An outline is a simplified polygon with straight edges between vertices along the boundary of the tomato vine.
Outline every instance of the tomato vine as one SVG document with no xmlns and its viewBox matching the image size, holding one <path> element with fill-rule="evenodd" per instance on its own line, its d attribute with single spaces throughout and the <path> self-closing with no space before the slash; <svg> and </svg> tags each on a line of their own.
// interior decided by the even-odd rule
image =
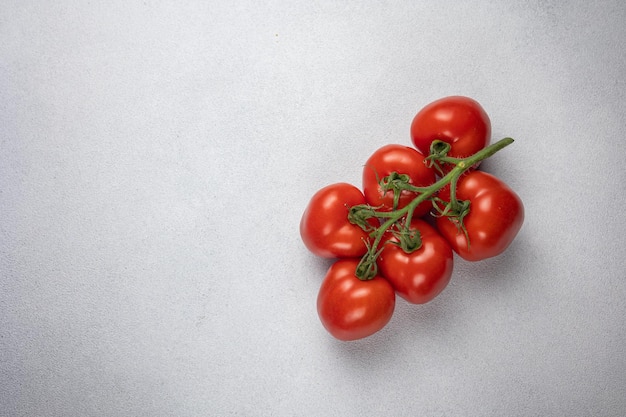
<svg viewBox="0 0 626 417">
<path fill-rule="evenodd" d="M 367 337 L 382 329 L 392 317 L 397 295 L 412 304 L 427 304 L 443 291 L 452 278 L 455 254 L 467 261 L 479 261 L 499 255 L 511 244 L 524 222 L 524 206 L 518 195 L 497 177 L 478 169 L 481 162 L 512 143 L 513 139 L 507 137 L 491 145 L 491 121 L 478 101 L 462 96 L 449 96 L 435 101 L 422 108 L 413 119 L 410 132 L 414 148 L 398 144 L 387 144 L 374 151 L 363 166 L 362 189 L 347 183 L 336 183 L 325 186 L 312 196 L 300 220 L 300 232 L 304 245 L 317 256 L 337 259 L 327 271 L 318 294 L 317 309 L 322 325 L 338 340 L 354 340 Z"/>
<path fill-rule="evenodd" d="M 395 172 L 380 180 L 381 188 L 385 190 L 393 189 L 394 195 L 406 190 L 416 194 L 412 201 L 402 208 L 389 211 L 380 211 L 368 204 L 363 204 L 350 207 L 348 216 L 348 220 L 353 224 L 357 225 L 367 232 L 373 240 L 367 244 L 367 251 L 360 261 L 356 269 L 356 276 L 362 280 L 371 280 L 378 274 L 377 259 L 381 252 L 381 242 L 385 233 L 395 227 L 395 234 L 399 240 L 399 245 L 408 253 L 420 248 L 419 234 L 409 228 L 416 207 L 421 203 L 427 200 L 431 200 L 437 216 L 445 216 L 452 220 L 463 233 L 467 236 L 463 221 L 464 217 L 469 213 L 469 201 L 459 201 L 456 197 L 456 190 L 459 179 L 463 174 L 505 147 L 513 143 L 514 139 L 508 137 L 484 148 L 467 158 L 454 158 L 446 156 L 451 146 L 443 141 L 434 141 L 431 146 L 431 153 L 426 159 L 430 165 L 434 166 L 440 173 L 444 174 L 444 164 L 452 166 L 444 176 L 430 186 L 418 187 L 410 184 L 406 176 Z M 450 186 L 450 197 L 449 202 L 442 201 L 435 196 L 445 186 Z M 370 218 L 380 218 L 382 223 L 379 227 L 372 226 Z"/>
</svg>

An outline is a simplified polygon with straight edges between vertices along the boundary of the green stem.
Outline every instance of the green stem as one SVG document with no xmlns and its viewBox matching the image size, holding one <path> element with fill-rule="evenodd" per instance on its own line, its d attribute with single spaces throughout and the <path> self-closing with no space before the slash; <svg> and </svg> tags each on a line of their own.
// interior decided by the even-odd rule
<svg viewBox="0 0 626 417">
<path fill-rule="evenodd" d="M 456 197 L 456 190 L 459 177 L 458 177 L 451 179 L 450 186 L 450 209 L 453 213 L 454 212 L 458 211 L 458 208 L 459 204 Z"/>
<path fill-rule="evenodd" d="M 405 224 L 406 222 L 406 227 L 409 228 L 411 223 L 414 211 L 416 207 L 413 207 L 413 209 L 408 210 L 406 215 Z"/>
<path fill-rule="evenodd" d="M 378 211 L 373 211 L 373 216 L 379 218 L 386 218 L 387 220 L 369 235 L 375 239 L 364 256 L 361 261 L 362 266 L 357 273 L 357 277 L 362 280 L 372 279 L 377 268 L 369 266 L 370 263 L 375 262 L 380 250 L 379 246 L 386 231 L 391 227 L 399 220 L 406 215 L 408 221 L 419 204 L 429 199 L 442 188 L 449 184 L 451 188 L 451 204 L 457 205 L 456 196 L 456 184 L 461 175 L 479 162 L 488 158 L 505 147 L 513 143 L 513 139 L 507 137 L 493 144 L 466 158 L 459 159 L 455 166 L 444 176 L 430 186 L 424 187 L 417 187 L 407 184 L 402 188 L 418 193 L 418 194 L 412 201 L 403 208 L 386 212 Z"/>
</svg>

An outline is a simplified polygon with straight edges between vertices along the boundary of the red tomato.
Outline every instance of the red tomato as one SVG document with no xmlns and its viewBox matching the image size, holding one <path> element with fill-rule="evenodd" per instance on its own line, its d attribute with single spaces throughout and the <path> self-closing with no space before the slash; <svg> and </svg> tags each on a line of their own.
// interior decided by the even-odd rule
<svg viewBox="0 0 626 417">
<path fill-rule="evenodd" d="M 463 258 L 470 261 L 477 261 L 496 256 L 503 252 L 511 243 L 522 226 L 524 218 L 524 209 L 521 198 L 503 182 L 494 176 L 480 171 L 472 171 L 461 177 L 457 185 L 456 200 L 470 200 L 469 213 L 462 219 L 469 238 L 469 248 L 464 232 L 458 229 L 457 225 L 445 217 L 439 217 L 436 222 L 438 230 L 448 241 L 454 250 Z M 439 197 L 449 202 L 449 186 L 440 191 Z"/>
<path fill-rule="evenodd" d="M 436 179 L 435 172 L 424 163 L 424 155 L 412 148 L 400 145 L 391 144 L 382 147 L 374 152 L 367 161 L 363 170 L 363 188 L 366 202 L 375 207 L 382 206 L 379 211 L 389 211 L 393 209 L 394 197 L 393 189 L 384 193 L 380 186 L 379 181 L 393 172 L 408 175 L 410 184 L 418 187 L 432 185 Z M 400 193 L 397 209 L 403 208 L 416 197 L 416 193 L 405 190 Z M 426 201 L 417 207 L 414 213 L 418 217 L 427 214 L 432 206 Z"/>
<path fill-rule="evenodd" d="M 393 286 L 397 294 L 411 303 L 422 304 L 430 301 L 440 294 L 450 281 L 453 269 L 453 251 L 448 243 L 434 228 L 424 221 L 419 219 L 415 219 L 411 221 L 411 229 L 419 231 L 422 243 L 420 248 L 410 253 L 406 253 L 397 245 L 391 242 L 399 242 L 398 238 L 389 233 L 385 237 L 390 243 L 386 243 L 378 259 L 378 265 L 381 273 Z"/>
<path fill-rule="evenodd" d="M 371 335 L 382 329 L 391 319 L 395 306 L 395 294 L 391 284 L 379 275 L 370 280 L 363 281 L 357 278 L 355 274 L 359 259 L 342 259 L 334 263 L 329 269 L 321 285 L 317 301 L 318 314 L 323 325 L 331 335 L 340 340 L 347 341 L 360 339 Z"/>
<path fill-rule="evenodd" d="M 348 217 L 349 207 L 365 203 L 365 199 L 361 191 L 355 186 L 345 183 L 337 183 L 325 187 L 318 191 L 311 199 L 301 219 L 300 226 L 301 238 L 308 249 L 313 253 L 321 257 L 331 258 L 342 257 L 360 257 L 367 252 L 366 242 L 369 236 L 362 228 L 349 222 Z"/>
<path fill-rule="evenodd" d="M 460 96 L 450 96 L 435 101 L 422 108 L 413 119 L 411 127 L 411 137 L 414 144 L 424 155 L 429 155 L 431 143 L 437 139 L 449 143 L 451 146 L 448 156 L 458 158 L 463 158 L 474 154 L 488 145 L 490 141 L 491 131 L 491 125 L 489 117 L 479 103 L 471 98 Z"/>
</svg>

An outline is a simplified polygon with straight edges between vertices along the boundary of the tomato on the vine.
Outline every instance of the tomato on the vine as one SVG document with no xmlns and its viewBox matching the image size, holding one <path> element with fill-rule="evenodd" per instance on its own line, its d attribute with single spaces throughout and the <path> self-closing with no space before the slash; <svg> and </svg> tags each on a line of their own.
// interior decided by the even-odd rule
<svg viewBox="0 0 626 417">
<path fill-rule="evenodd" d="M 382 329 L 391 319 L 395 306 L 395 295 L 394 290 L 390 283 L 379 275 L 369 280 L 361 280 L 355 276 L 355 272 L 359 263 L 359 259 L 341 259 L 331 265 L 321 285 L 318 296 L 317 305 L 318 314 L 323 325 L 330 334 L 340 340 L 347 341 L 360 339 L 371 335 Z"/>
<path fill-rule="evenodd" d="M 412 148 L 395 144 L 391 144 L 382 147 L 375 151 L 368 159 L 363 169 L 363 190 L 367 203 L 375 207 L 380 207 L 379 211 L 390 211 L 394 209 L 394 189 L 382 190 L 380 181 L 394 172 L 398 174 L 408 174 L 408 183 L 417 187 L 428 186 L 434 183 L 436 179 L 435 172 L 424 163 L 425 155 Z M 404 189 L 399 196 L 396 209 L 402 209 L 415 198 L 416 194 Z M 419 217 L 427 214 L 430 209 L 430 202 L 424 201 L 415 210 L 415 215 Z"/>
<path fill-rule="evenodd" d="M 431 226 L 422 219 L 412 219 L 410 226 L 410 230 L 417 230 L 421 238 L 421 247 L 407 254 L 399 245 L 399 239 L 390 232 L 386 234 L 385 240 L 387 240 L 378 259 L 378 264 L 380 272 L 393 286 L 397 294 L 411 303 L 420 304 L 429 302 L 442 292 L 451 279 L 453 268 L 453 252 L 447 241 Z"/>
<path fill-rule="evenodd" d="M 522 201 L 517 194 L 502 181 L 494 176 L 481 171 L 472 171 L 459 178 L 456 190 L 456 199 L 469 201 L 469 213 L 462 218 L 462 223 L 468 237 L 457 222 L 444 216 L 437 218 L 436 223 L 438 229 L 455 251 L 463 258 L 470 261 L 477 261 L 496 256 L 503 252 L 514 239 L 521 228 L 524 220 L 524 209 Z M 439 197 L 445 201 L 450 201 L 450 186 L 440 190 Z"/>
<path fill-rule="evenodd" d="M 435 101 L 427 105 L 418 112 L 412 122 L 410 131 L 412 140 L 417 149 L 427 156 L 430 152 L 431 143 L 435 140 L 440 140 L 450 144 L 449 157 L 458 158 L 463 158 L 474 154 L 488 145 L 491 137 L 491 123 L 487 114 L 480 104 L 473 99 L 462 96 L 448 96 Z"/>
<path fill-rule="evenodd" d="M 484 160 L 514 142 L 514 138 L 506 137 L 490 145 L 491 123 L 485 111 L 477 101 L 464 96 L 448 96 L 430 103 L 415 114 L 410 131 L 414 147 L 392 144 L 383 146 L 370 155 L 362 171 L 363 190 L 344 182 L 326 186 L 313 195 L 304 212 L 299 225 L 302 241 L 313 254 L 328 258 L 339 258 L 329 268 L 319 289 L 317 300 L 317 311 L 324 328 L 334 337 L 343 341 L 362 339 L 382 330 L 392 318 L 398 295 L 414 305 L 428 303 L 444 291 L 451 280 L 455 253 L 466 260 L 477 261 L 499 255 L 510 245 L 521 228 L 524 220 L 524 207 L 518 195 L 498 178 L 474 169 Z M 424 218 L 430 211 L 435 217 Z"/>
<path fill-rule="evenodd" d="M 356 186 L 346 183 L 337 183 L 326 186 L 313 195 L 301 219 L 300 226 L 301 238 L 308 249 L 317 256 L 328 258 L 351 257 L 359 257 L 366 253 L 367 249 L 366 243 L 369 238 L 368 233 L 348 220 L 349 207 L 366 203 L 362 192 Z"/>
</svg>

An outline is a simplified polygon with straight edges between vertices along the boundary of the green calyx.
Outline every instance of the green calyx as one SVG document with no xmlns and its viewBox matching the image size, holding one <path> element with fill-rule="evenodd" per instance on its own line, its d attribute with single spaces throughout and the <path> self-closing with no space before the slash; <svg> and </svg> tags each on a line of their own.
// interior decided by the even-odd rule
<svg viewBox="0 0 626 417">
<path fill-rule="evenodd" d="M 405 253 L 411 253 L 421 248 L 422 244 L 421 236 L 418 230 L 409 228 L 411 227 L 407 224 L 403 224 L 398 230 L 391 232 L 398 241 L 393 243 L 400 247 Z"/>
<path fill-rule="evenodd" d="M 438 140 L 433 141 L 429 156 L 425 157 L 425 162 L 429 167 L 433 167 L 443 176 L 430 186 L 422 187 L 417 187 L 410 184 L 408 175 L 394 172 L 378 181 L 383 193 L 393 190 L 394 194 L 394 202 L 392 211 L 379 211 L 379 207 L 375 207 L 365 204 L 350 207 L 348 217 L 350 222 L 360 227 L 369 234 L 372 239 L 371 243 L 367 241 L 367 252 L 361 259 L 356 271 L 356 276 L 362 280 L 368 280 L 374 278 L 378 271 L 377 260 L 385 244 L 390 242 L 382 242 L 384 236 L 389 230 L 399 242 L 391 242 L 401 247 L 404 252 L 409 253 L 416 251 L 421 247 L 421 237 L 418 231 L 410 228 L 411 221 L 414 211 L 420 203 L 428 200 L 432 202 L 434 215 L 447 217 L 457 225 L 467 236 L 467 232 L 463 224 L 463 219 L 470 211 L 469 201 L 460 201 L 456 199 L 456 186 L 461 175 L 479 162 L 488 158 L 500 150 L 514 142 L 513 138 L 504 138 L 472 155 L 463 159 L 447 157 L 450 147 L 448 143 Z M 400 196 L 403 191 L 408 191 L 415 194 L 413 200 L 403 208 L 397 209 Z M 437 196 L 438 191 L 450 185 L 450 201 L 445 201 Z M 382 223 L 379 227 L 373 226 L 369 220 L 373 218 L 381 219 Z M 443 164 L 454 166 L 448 172 L 444 174 Z"/>
<path fill-rule="evenodd" d="M 402 191 L 406 189 L 405 187 L 409 184 L 410 179 L 409 175 L 405 174 L 400 174 L 396 172 L 392 172 L 391 174 L 385 177 L 381 180 L 379 182 L 381 189 L 382 194 L 384 194 L 391 190 L 393 193 L 393 210 L 397 209 Z"/>
</svg>

